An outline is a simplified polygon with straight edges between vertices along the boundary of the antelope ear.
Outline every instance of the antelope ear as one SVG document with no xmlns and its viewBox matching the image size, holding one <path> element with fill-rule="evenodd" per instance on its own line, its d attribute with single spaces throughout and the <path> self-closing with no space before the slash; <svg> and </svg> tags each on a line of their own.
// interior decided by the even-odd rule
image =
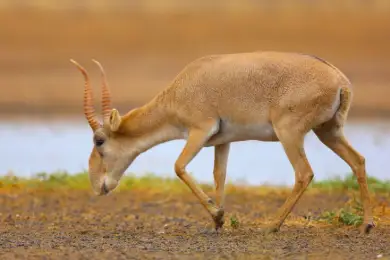
<svg viewBox="0 0 390 260">
<path fill-rule="evenodd" d="M 110 114 L 109 121 L 111 131 L 114 132 L 118 131 L 119 128 L 121 124 L 122 120 L 120 115 L 117 109 L 112 109 Z"/>
</svg>

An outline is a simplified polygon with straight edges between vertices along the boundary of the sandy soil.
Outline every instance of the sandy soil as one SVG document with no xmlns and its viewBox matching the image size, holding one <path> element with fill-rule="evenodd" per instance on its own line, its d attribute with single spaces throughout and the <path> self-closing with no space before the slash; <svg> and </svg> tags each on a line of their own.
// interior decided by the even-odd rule
<svg viewBox="0 0 390 260">
<path fill-rule="evenodd" d="M 377 259 L 377 255 L 382 255 L 382 259 L 390 259 L 390 225 L 389 198 L 379 198 L 382 206 L 375 213 L 375 217 L 381 219 L 377 227 L 368 235 L 361 235 L 355 227 L 338 227 L 307 220 L 309 214 L 314 218 L 325 210 L 338 209 L 351 198 L 352 194 L 342 193 L 306 193 L 278 233 L 264 236 L 262 229 L 286 198 L 288 192 L 278 192 L 256 195 L 249 192 L 241 192 L 229 193 L 226 199 L 225 229 L 220 233 L 214 232 L 208 215 L 190 192 L 178 195 L 167 192 L 160 193 L 148 191 L 122 191 L 106 197 L 96 197 L 87 191 L 65 191 L 57 190 L 41 192 L 21 192 L 0 194 L 0 258 L 5 259 L 176 259 L 233 259 L 237 258 L 254 259 L 309 259 L 349 259 Z M 235 229 L 230 224 L 230 218 L 234 214 L 241 224 Z"/>
</svg>

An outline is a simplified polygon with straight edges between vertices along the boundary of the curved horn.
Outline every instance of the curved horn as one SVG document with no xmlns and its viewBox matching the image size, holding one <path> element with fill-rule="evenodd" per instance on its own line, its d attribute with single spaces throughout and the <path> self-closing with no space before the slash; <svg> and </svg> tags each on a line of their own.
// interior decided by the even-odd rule
<svg viewBox="0 0 390 260">
<path fill-rule="evenodd" d="M 93 105 L 93 99 L 92 90 L 89 83 L 89 78 L 87 73 L 85 69 L 75 61 L 72 58 L 70 61 L 78 68 L 83 75 L 84 77 L 85 82 L 84 95 L 84 113 L 89 124 L 93 131 L 100 127 L 100 124 L 96 117 L 95 112 Z"/>
<path fill-rule="evenodd" d="M 97 64 L 100 70 L 102 79 L 102 110 L 103 118 L 105 119 L 109 118 L 110 114 L 112 109 L 111 98 L 110 90 L 108 86 L 107 79 L 105 72 L 101 64 L 96 60 L 92 59 L 93 62 Z"/>
</svg>

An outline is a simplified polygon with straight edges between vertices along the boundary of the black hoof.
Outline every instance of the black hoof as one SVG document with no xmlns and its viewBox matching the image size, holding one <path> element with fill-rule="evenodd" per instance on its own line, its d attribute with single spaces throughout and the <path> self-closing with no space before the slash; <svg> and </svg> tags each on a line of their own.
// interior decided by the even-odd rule
<svg viewBox="0 0 390 260">
<path fill-rule="evenodd" d="M 375 227 L 375 224 L 373 223 L 367 223 L 369 224 L 365 224 L 364 228 L 364 232 L 365 234 L 369 234 L 371 230 L 371 229 Z"/>
<path fill-rule="evenodd" d="M 224 224 L 224 211 L 223 209 L 219 209 L 217 213 L 213 218 L 215 225 L 215 229 L 217 232 L 220 228 L 221 229 Z"/>
<path fill-rule="evenodd" d="M 269 226 L 264 229 L 264 232 L 266 235 L 279 232 L 279 228 L 277 226 L 273 225 L 271 226 Z"/>
</svg>

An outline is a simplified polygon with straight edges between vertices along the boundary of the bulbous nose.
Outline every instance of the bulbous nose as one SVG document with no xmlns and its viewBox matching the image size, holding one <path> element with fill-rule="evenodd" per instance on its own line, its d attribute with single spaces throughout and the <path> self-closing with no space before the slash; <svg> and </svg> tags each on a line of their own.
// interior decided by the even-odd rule
<svg viewBox="0 0 390 260">
<path fill-rule="evenodd" d="M 106 195 L 116 188 L 118 184 L 119 183 L 115 180 L 106 176 L 103 180 L 100 191 L 99 195 Z"/>
<path fill-rule="evenodd" d="M 109 192 L 109 190 L 105 182 L 103 182 L 101 195 L 107 195 Z"/>
</svg>

